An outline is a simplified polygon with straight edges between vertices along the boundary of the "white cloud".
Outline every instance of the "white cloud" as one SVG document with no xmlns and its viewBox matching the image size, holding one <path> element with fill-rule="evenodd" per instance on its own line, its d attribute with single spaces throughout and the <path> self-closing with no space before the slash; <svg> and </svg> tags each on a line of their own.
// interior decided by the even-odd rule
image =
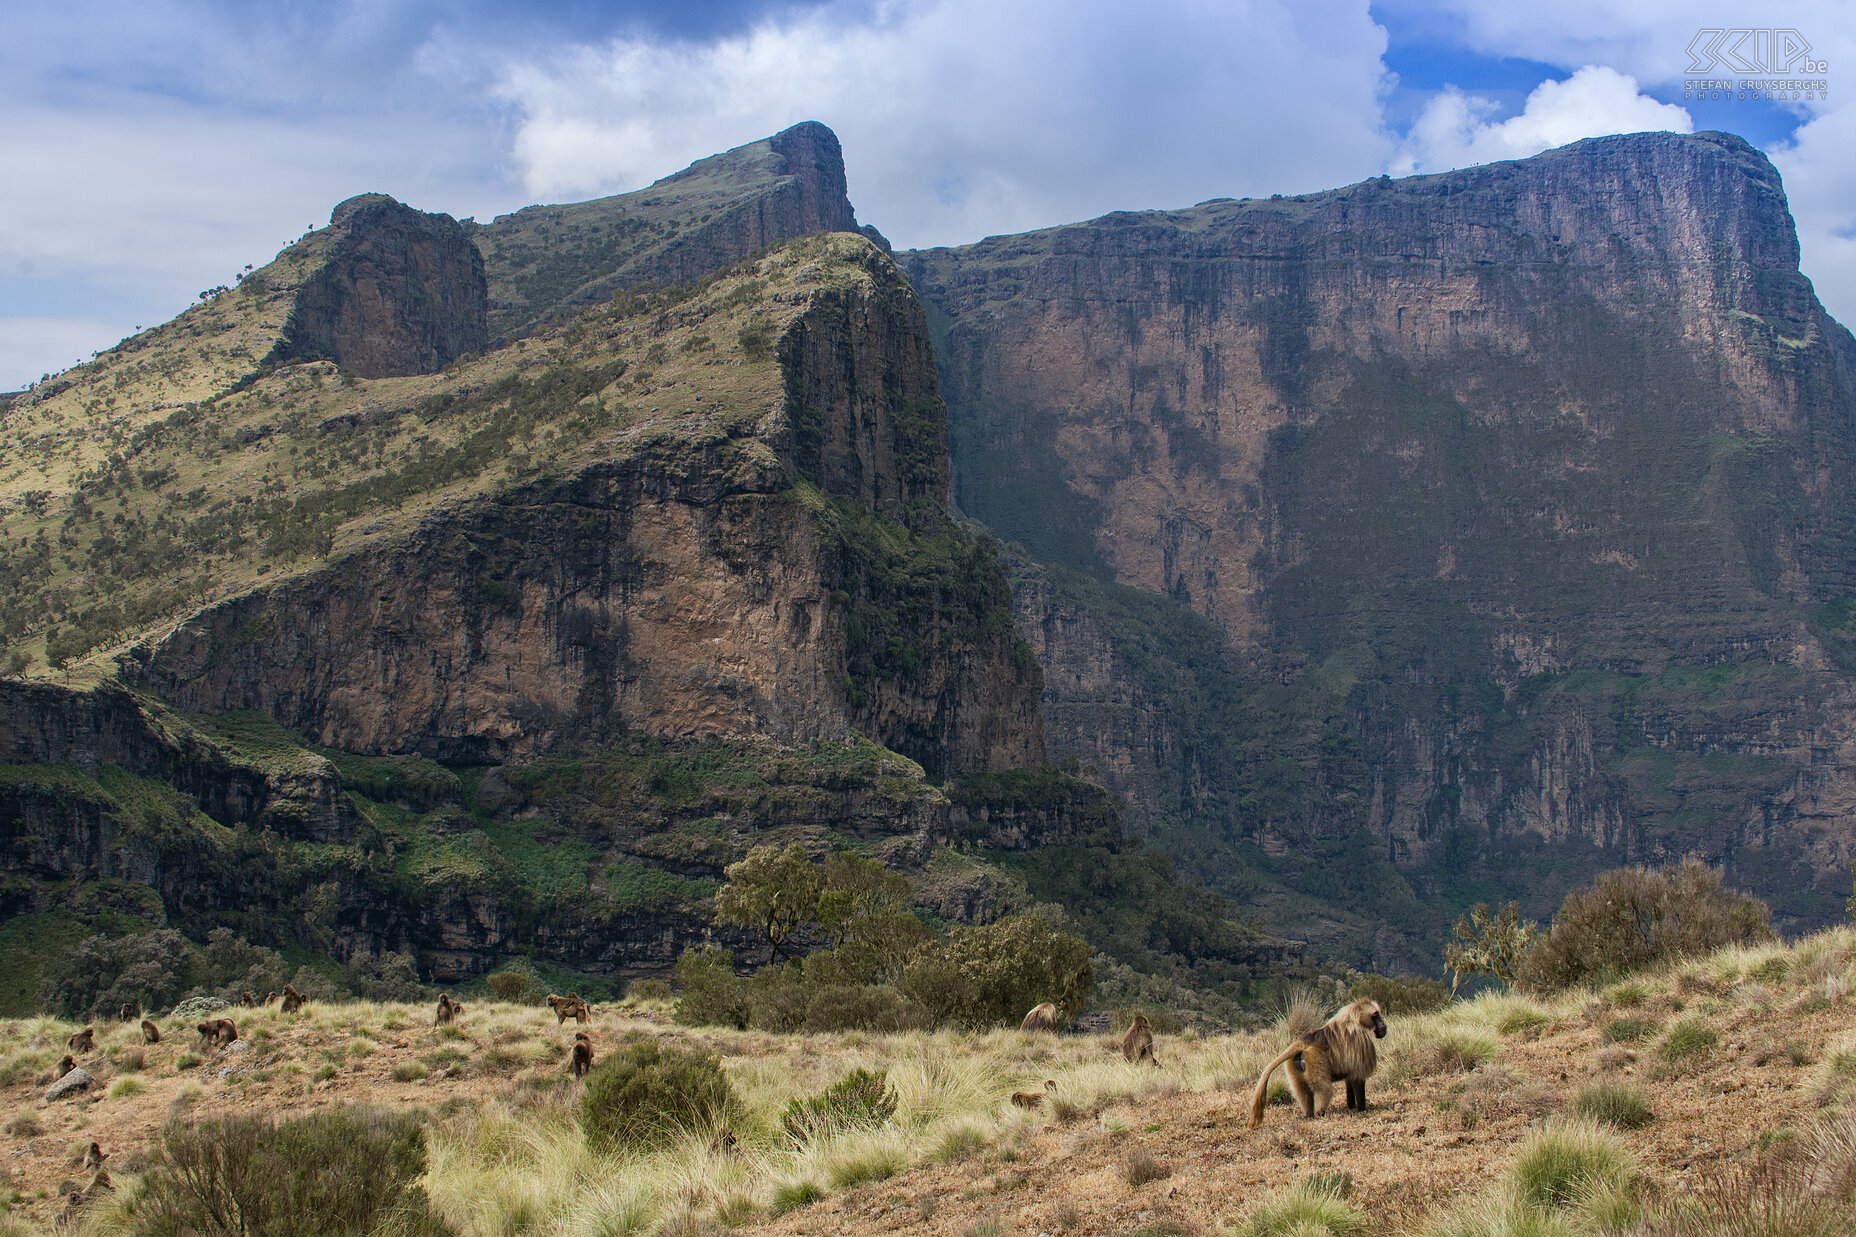
<svg viewBox="0 0 1856 1237">
<path fill-rule="evenodd" d="M 1391 167 L 1396 175 L 1446 170 L 1484 163 L 1519 158 L 1588 137 L 1655 130 L 1693 132 L 1693 123 L 1685 108 L 1661 103 L 1639 92 L 1637 80 L 1605 67 L 1588 64 L 1564 81 L 1544 81 L 1531 92 L 1521 113 L 1500 122 L 1488 119 L 1497 108 L 1495 102 L 1448 87 L 1430 101 L 1412 127 Z"/>
<path fill-rule="evenodd" d="M 1856 149 L 1856 105 L 1845 105 L 1798 128 L 1791 143 L 1771 150 L 1770 157 L 1782 174 L 1799 233 L 1805 272 L 1813 279 L 1820 301 L 1845 325 L 1856 324 L 1856 163 L 1850 156 Z"/>
<path fill-rule="evenodd" d="M 809 118 L 824 121 L 841 136 L 858 213 L 903 245 L 960 243 L 988 234 L 1056 224 L 1112 210 L 1186 205 L 1206 197 L 1322 188 L 1362 178 L 1381 168 L 1392 146 L 1380 123 L 1384 37 L 1362 0 L 1178 0 L 1151 6 L 1048 0 L 927 0 L 880 6 L 870 22 L 848 23 L 832 11 L 791 16 L 708 46 L 618 40 L 527 60 L 506 72 L 499 91 L 523 116 L 513 153 L 533 196 L 577 197 L 634 188 L 693 160 Z"/>
</svg>

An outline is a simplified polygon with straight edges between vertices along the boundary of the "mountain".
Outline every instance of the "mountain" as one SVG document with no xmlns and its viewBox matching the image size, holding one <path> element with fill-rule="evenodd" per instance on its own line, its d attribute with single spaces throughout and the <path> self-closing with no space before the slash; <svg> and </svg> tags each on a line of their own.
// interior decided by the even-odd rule
<svg viewBox="0 0 1856 1237">
<path fill-rule="evenodd" d="M 1117 809 L 1106 793 L 1044 764 L 1039 669 L 1014 627 L 1010 584 L 996 545 L 949 515 L 947 426 L 922 306 L 881 245 L 854 227 L 835 136 L 811 123 L 699 164 L 636 195 L 519 213 L 480 228 L 365 194 L 233 287 L 10 401 L 0 414 L 0 943 L 16 958 L 0 1006 L 29 1010 L 39 967 L 83 934 L 176 926 L 198 941 L 218 926 L 306 958 L 367 967 L 387 951 L 412 954 L 423 977 L 455 983 L 521 953 L 573 983 L 663 972 L 692 941 L 748 942 L 711 926 L 706 908 L 726 865 L 765 840 L 863 850 L 910 874 L 925 913 L 958 920 L 1028 903 L 1027 882 L 996 861 L 1010 851 L 1067 845 L 1082 861 L 1120 844 Z M 1295 948 L 1216 921 L 1235 912 L 1197 892 L 1169 902 L 1211 914 L 1214 960 L 1239 980 Z M 550 237 L 548 266 L 523 247 Z M 1154 856 L 1143 880 L 1172 879 Z"/>
<path fill-rule="evenodd" d="M 1291 929 L 1384 969 L 1433 966 L 1446 912 L 1481 898 L 1517 897 L 1537 916 L 1597 869 L 1697 852 L 1770 901 L 1782 926 L 1819 924 L 1842 913 L 1856 789 L 1853 460 L 1856 440 L 1856 345 L 1812 295 L 1778 174 L 1759 152 L 1731 134 L 1597 138 L 1515 162 L 1269 200 L 1218 200 L 897 255 L 929 308 L 950 416 L 957 506 L 1023 551 L 1015 569 L 1018 618 L 1045 671 L 1045 741 L 1133 802 L 1139 823 L 1228 892 L 1261 900 Z"/>
</svg>

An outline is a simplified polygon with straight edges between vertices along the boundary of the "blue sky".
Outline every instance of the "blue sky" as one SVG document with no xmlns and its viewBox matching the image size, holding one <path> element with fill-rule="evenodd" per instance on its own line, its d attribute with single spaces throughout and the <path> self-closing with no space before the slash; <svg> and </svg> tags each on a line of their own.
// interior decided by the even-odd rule
<svg viewBox="0 0 1856 1237">
<path fill-rule="evenodd" d="M 899 245 L 947 244 L 1129 208 L 1182 206 L 1210 197 L 1311 191 L 1362 179 L 1519 156 L 1584 136 L 1643 128 L 1732 129 L 1767 150 L 1787 180 L 1810 274 L 1833 313 L 1856 322 L 1856 111 L 1842 100 L 1856 85 L 1856 6 L 1825 0 L 1791 6 L 1705 0 L 1564 0 L 1548 7 L 1493 0 L 1196 0 L 812 0 L 553 4 L 451 0 L 115 0 L 79 5 L 11 0 L 0 19 L 0 348 L 0 389 L 13 389 L 169 316 L 249 262 L 260 264 L 349 195 L 378 189 L 422 208 L 484 218 L 534 202 L 574 200 L 635 188 L 703 156 L 810 118 L 832 125 L 844 143 L 854 204 Z M 1829 98 L 1781 102 L 1684 99 L 1688 48 L 1699 28 L 1754 25 L 1795 29 L 1828 64 Z"/>
</svg>

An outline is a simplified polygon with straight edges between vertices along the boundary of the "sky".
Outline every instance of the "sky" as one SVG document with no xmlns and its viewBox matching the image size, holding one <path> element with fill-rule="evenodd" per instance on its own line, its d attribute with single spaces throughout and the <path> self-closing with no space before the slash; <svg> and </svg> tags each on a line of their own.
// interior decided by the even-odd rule
<svg viewBox="0 0 1856 1237">
<path fill-rule="evenodd" d="M 1129 209 L 1181 207 L 1212 197 L 1288 194 L 1527 155 L 1585 137 L 1624 131 L 1729 129 L 1764 149 L 1782 173 L 1799 228 L 1805 271 L 1834 315 L 1856 324 L 1856 67 L 1856 6 L 1842 0 L 1755 4 L 1742 0 L 1184 0 L 638 0 L 97 0 L 8 0 L 0 15 L 0 391 L 19 388 L 175 314 L 250 263 L 261 265 L 350 195 L 379 190 L 420 208 L 485 219 L 532 203 L 572 201 L 635 189 L 703 157 L 810 119 L 828 123 L 843 141 L 852 203 L 899 247 L 952 244 Z M 1829 82 L 1820 98 L 1708 98 L 1693 82 L 1748 77 L 1724 57 L 1762 58 L 1776 28 L 1793 78 Z"/>
</svg>

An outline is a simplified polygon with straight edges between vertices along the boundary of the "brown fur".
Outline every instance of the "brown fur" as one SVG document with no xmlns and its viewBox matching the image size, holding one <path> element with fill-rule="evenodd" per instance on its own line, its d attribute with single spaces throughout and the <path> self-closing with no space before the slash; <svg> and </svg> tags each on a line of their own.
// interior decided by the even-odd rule
<svg viewBox="0 0 1856 1237">
<path fill-rule="evenodd" d="M 76 1063 L 73 1057 L 67 1054 L 60 1061 L 54 1075 L 54 1081 L 63 1077 L 76 1068 Z"/>
<path fill-rule="evenodd" d="M 1290 1089 L 1305 1119 L 1323 1115 L 1331 1102 L 1334 1082 L 1344 1082 L 1348 1109 L 1365 1110 L 1365 1083 L 1377 1067 L 1375 1040 L 1385 1035 L 1387 1026 L 1377 1003 L 1366 999 L 1349 1004 L 1320 1028 L 1299 1037 L 1262 1071 L 1253 1096 L 1250 1125 L 1253 1129 L 1262 1123 L 1269 1079 L 1278 1065 L 1284 1065 Z"/>
<path fill-rule="evenodd" d="M 565 997 L 549 994 L 545 1000 L 557 1015 L 557 1026 L 563 1025 L 567 1018 L 572 1017 L 582 1024 L 587 1021 L 590 1013 L 587 1003 L 574 992 Z"/>
<path fill-rule="evenodd" d="M 82 1055 L 94 1050 L 94 1028 L 86 1026 L 83 1030 L 70 1036 L 67 1041 L 67 1047 L 73 1054 Z"/>
<path fill-rule="evenodd" d="M 235 1042 L 238 1038 L 236 1024 L 230 1019 L 221 1018 L 207 1020 L 197 1024 L 196 1030 L 201 1037 L 202 1046 L 221 1046 Z"/>
<path fill-rule="evenodd" d="M 434 1026 L 451 1023 L 463 1007 L 453 1002 L 448 993 L 441 993 L 435 1016 Z"/>
<path fill-rule="evenodd" d="M 145 1043 L 154 1044 L 160 1041 L 160 1032 L 157 1025 L 148 1019 L 142 1019 L 140 1026 Z"/>
<path fill-rule="evenodd" d="M 126 1022 L 134 1021 L 141 1015 L 138 1007 L 129 1003 L 124 1003 L 119 1010 L 119 1021 Z"/>
<path fill-rule="evenodd" d="M 577 1032 L 572 1050 L 571 1067 L 574 1077 L 581 1078 L 592 1068 L 594 1057 L 590 1039 L 585 1032 Z"/>
<path fill-rule="evenodd" d="M 286 1014 L 297 1012 L 307 1001 L 307 997 L 298 991 L 291 984 L 285 983 L 282 1004 L 282 1012 Z"/>
<path fill-rule="evenodd" d="M 84 1154 L 83 1167 L 88 1170 L 101 1169 L 104 1160 L 108 1158 L 108 1154 L 101 1150 L 99 1143 L 93 1140 L 89 1145 Z"/>
<path fill-rule="evenodd" d="M 1038 1109 L 1047 1094 L 1054 1096 L 1057 1088 L 1055 1080 L 1046 1080 L 1043 1092 L 1014 1092 L 1011 1096 L 1012 1105 L 1026 1109 Z"/>
<path fill-rule="evenodd" d="M 274 991 L 268 991 L 265 996 L 262 1004 L 267 1007 L 277 1000 L 277 993 Z"/>
<path fill-rule="evenodd" d="M 1151 1023 L 1144 1013 L 1137 1013 L 1124 1037 L 1121 1050 L 1124 1057 L 1130 1064 L 1146 1061 L 1157 1066 L 1158 1062 L 1153 1049 L 1154 1040 Z"/>
<path fill-rule="evenodd" d="M 238 1003 L 240 1007 L 247 1008 L 255 1008 L 257 1003 L 252 993 L 247 991 L 242 992 Z"/>
<path fill-rule="evenodd" d="M 1055 1004 L 1046 1002 L 1036 1006 L 1027 1013 L 1021 1024 L 1021 1032 L 1046 1032 L 1055 1033 L 1059 1031 L 1059 1010 Z"/>
</svg>

